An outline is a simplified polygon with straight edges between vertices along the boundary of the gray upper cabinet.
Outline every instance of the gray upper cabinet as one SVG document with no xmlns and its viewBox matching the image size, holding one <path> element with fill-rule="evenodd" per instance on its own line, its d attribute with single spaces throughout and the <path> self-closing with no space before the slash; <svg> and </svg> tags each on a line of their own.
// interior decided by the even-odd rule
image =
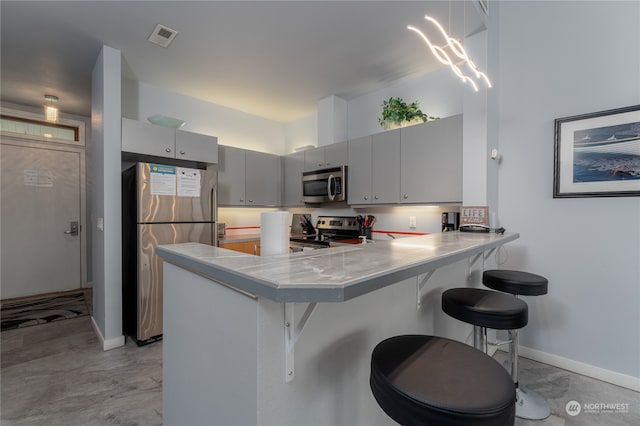
<svg viewBox="0 0 640 426">
<path fill-rule="evenodd" d="M 176 129 L 175 134 L 175 158 L 214 164 L 218 162 L 217 138 L 210 136 Z"/>
<path fill-rule="evenodd" d="M 399 128 L 394 130 L 388 131 L 372 135 L 372 204 L 383 204 L 398 203 L 400 199 L 400 171 L 401 163 L 400 159 L 401 147 L 401 132 Z"/>
<path fill-rule="evenodd" d="M 122 118 L 122 151 L 164 157 L 175 158 L 175 130 L 173 129 L 125 118 Z"/>
<path fill-rule="evenodd" d="M 218 150 L 219 154 L 218 163 L 218 206 L 245 206 L 245 152 L 243 149 L 221 145 Z"/>
<path fill-rule="evenodd" d="M 458 203 L 462 201 L 462 147 L 463 143 L 462 122 L 462 114 L 413 126 L 402 128 L 401 161 L 401 203 Z"/>
<path fill-rule="evenodd" d="M 246 150 L 245 153 L 245 192 L 246 190 L 245 203 L 246 206 L 280 206 L 280 189 L 281 185 L 280 172 L 280 157 L 272 154 Z"/>
<path fill-rule="evenodd" d="M 371 203 L 372 175 L 372 150 L 371 135 L 359 138 L 348 141 L 348 156 L 349 160 L 348 167 L 348 186 L 347 190 L 348 204 L 354 205 Z"/>
<path fill-rule="evenodd" d="M 334 144 L 315 148 L 304 151 L 305 155 L 305 171 L 315 170 L 325 168 L 336 167 L 348 164 L 348 142 L 341 142 Z"/>
<path fill-rule="evenodd" d="M 391 204 L 399 202 L 400 192 L 400 130 L 398 129 L 351 140 L 348 145 L 349 170 L 348 203 L 353 205 L 366 204 Z"/>
<path fill-rule="evenodd" d="M 218 146 L 216 137 L 169 128 L 129 119 L 122 117 L 122 151 L 168 158 L 173 158 L 208 163 L 218 163 Z"/>
<path fill-rule="evenodd" d="M 279 157 L 275 155 L 226 146 L 220 146 L 218 164 L 218 206 L 276 206 L 280 205 L 281 170 Z"/>
<path fill-rule="evenodd" d="M 283 177 L 283 206 L 291 207 L 304 205 L 302 190 L 302 173 L 304 170 L 305 151 L 290 154 L 282 157 Z"/>
</svg>

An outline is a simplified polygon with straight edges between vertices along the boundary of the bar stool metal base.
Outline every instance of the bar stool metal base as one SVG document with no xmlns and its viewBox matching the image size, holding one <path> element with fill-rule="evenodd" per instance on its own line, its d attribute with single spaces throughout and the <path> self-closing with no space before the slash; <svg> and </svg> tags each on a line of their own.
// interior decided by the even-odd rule
<svg viewBox="0 0 640 426">
<path fill-rule="evenodd" d="M 532 391 L 527 391 L 526 389 L 518 388 L 516 390 L 516 417 L 529 420 L 541 420 L 547 418 L 551 414 L 550 407 L 547 401 L 537 393 Z"/>
</svg>

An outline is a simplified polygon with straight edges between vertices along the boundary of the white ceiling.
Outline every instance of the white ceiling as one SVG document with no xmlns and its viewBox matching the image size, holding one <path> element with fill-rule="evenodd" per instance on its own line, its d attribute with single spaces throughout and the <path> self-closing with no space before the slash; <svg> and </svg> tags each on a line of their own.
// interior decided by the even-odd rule
<svg viewBox="0 0 640 426">
<path fill-rule="evenodd" d="M 281 122 L 287 122 L 309 115 L 316 110 L 318 100 L 330 95 L 337 95 L 348 100 L 389 85 L 394 81 L 427 73 L 439 67 L 421 40 L 406 29 L 407 23 L 429 29 L 423 17 L 426 13 L 435 16 L 457 38 L 484 28 L 477 1 L 208 1 L 202 2 L 180 1 L 46 1 L 42 2 L 1 0 L 0 4 L 1 24 L 1 95 L 3 101 L 36 106 L 42 105 L 45 93 L 58 95 L 62 112 L 90 116 L 91 71 L 103 44 L 121 50 L 123 57 L 123 76 L 197 98 Z M 158 22 L 178 31 L 178 35 L 168 50 L 150 43 L 147 39 Z"/>
</svg>

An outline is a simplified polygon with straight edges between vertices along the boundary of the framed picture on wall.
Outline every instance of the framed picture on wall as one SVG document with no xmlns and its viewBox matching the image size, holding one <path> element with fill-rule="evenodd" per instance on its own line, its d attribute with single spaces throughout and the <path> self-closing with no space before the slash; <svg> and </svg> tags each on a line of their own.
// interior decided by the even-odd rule
<svg viewBox="0 0 640 426">
<path fill-rule="evenodd" d="M 640 196 L 640 105 L 570 117 L 555 119 L 554 198 L 579 197 Z"/>
</svg>

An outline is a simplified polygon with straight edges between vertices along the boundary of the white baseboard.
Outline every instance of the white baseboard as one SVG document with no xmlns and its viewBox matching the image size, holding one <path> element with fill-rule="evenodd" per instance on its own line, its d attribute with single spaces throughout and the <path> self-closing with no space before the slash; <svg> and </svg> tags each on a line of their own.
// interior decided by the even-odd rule
<svg viewBox="0 0 640 426">
<path fill-rule="evenodd" d="M 522 346 L 518 346 L 518 352 L 519 356 L 543 363 L 599 380 L 636 391 L 640 393 L 640 378 L 628 375 L 605 369 L 556 355 Z"/>
<path fill-rule="evenodd" d="M 125 345 L 125 339 L 124 335 L 111 339 L 105 340 L 98 326 L 97 325 L 93 316 L 91 316 L 91 322 L 95 333 L 99 340 L 102 347 L 103 351 L 105 351 L 119 347 Z"/>
</svg>

